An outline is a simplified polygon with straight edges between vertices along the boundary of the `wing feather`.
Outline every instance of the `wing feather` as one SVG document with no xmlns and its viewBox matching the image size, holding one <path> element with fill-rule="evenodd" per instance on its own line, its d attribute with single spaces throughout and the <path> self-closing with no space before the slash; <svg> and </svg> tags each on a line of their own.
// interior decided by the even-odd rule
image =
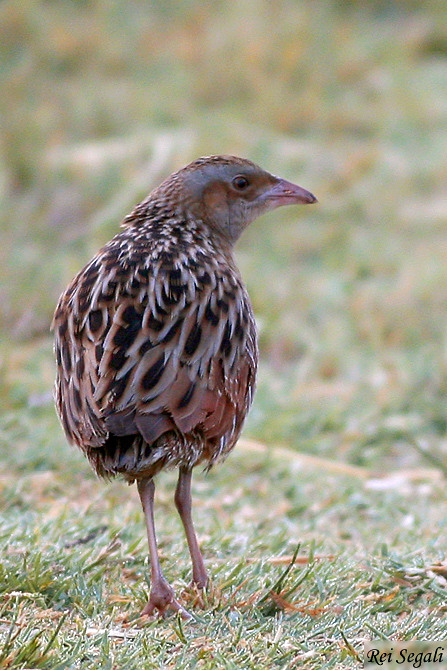
<svg viewBox="0 0 447 670">
<path fill-rule="evenodd" d="M 68 437 L 84 448 L 102 446 L 110 433 L 121 437 L 139 432 L 149 445 L 168 431 L 176 430 L 183 434 L 199 432 L 205 440 L 220 440 L 222 450 L 233 445 L 250 405 L 255 376 L 257 351 L 255 325 L 248 297 L 236 271 L 221 274 L 219 263 L 213 258 L 199 276 L 190 272 L 187 266 L 163 267 L 161 262 L 148 269 L 138 265 L 120 273 L 119 266 L 109 267 L 107 253 L 96 257 L 77 277 L 61 298 L 53 323 L 56 333 L 56 351 L 60 362 L 56 393 L 57 404 Z"/>
</svg>

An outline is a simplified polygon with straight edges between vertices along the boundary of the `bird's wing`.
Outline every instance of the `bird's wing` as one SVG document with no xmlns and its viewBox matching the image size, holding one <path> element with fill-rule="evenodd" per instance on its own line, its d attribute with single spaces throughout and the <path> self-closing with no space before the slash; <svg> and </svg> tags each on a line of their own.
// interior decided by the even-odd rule
<svg viewBox="0 0 447 670">
<path fill-rule="evenodd" d="M 56 348 L 60 370 L 56 393 L 61 416 L 68 436 L 82 446 L 101 446 L 109 433 L 120 436 L 138 433 L 150 444 L 166 431 L 176 429 L 184 434 L 201 429 L 205 438 L 221 438 L 238 430 L 250 404 L 256 364 L 256 334 L 248 297 L 238 277 L 232 273 L 218 273 L 214 266 L 196 275 L 181 267 L 172 268 L 152 267 L 150 273 L 139 267 L 121 283 L 118 271 L 105 278 L 97 274 L 93 261 L 75 282 L 75 289 L 55 314 Z M 88 296 L 89 309 L 83 311 L 83 300 Z"/>
</svg>

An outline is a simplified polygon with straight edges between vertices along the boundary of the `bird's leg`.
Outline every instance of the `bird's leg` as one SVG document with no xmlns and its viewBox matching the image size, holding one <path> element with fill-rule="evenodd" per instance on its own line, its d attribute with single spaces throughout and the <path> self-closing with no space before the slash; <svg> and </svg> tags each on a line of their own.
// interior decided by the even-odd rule
<svg viewBox="0 0 447 670">
<path fill-rule="evenodd" d="M 157 609 L 163 617 L 168 610 L 178 611 L 183 618 L 190 618 L 189 614 L 175 598 L 175 592 L 166 580 L 162 572 L 158 554 L 154 520 L 154 499 L 155 487 L 152 478 L 142 479 L 137 481 L 137 486 L 145 517 L 148 539 L 151 568 L 151 587 L 149 600 L 141 614 L 151 616 Z"/>
<path fill-rule="evenodd" d="M 191 512 L 191 487 L 192 469 L 182 468 L 179 469 L 179 476 L 175 494 L 175 503 L 179 514 L 183 524 L 187 540 L 192 561 L 193 573 L 193 582 L 198 588 L 202 589 L 206 588 L 208 581 L 207 573 L 199 546 L 193 523 Z"/>
</svg>

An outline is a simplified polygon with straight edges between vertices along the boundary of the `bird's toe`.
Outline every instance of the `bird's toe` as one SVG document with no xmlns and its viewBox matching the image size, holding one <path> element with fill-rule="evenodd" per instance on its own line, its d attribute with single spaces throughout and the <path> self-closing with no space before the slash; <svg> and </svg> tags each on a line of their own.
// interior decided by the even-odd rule
<svg viewBox="0 0 447 670">
<path fill-rule="evenodd" d="M 140 616 L 145 617 L 153 617 L 158 615 L 164 618 L 171 611 L 179 613 L 182 618 L 186 620 L 192 618 L 190 613 L 179 603 L 172 588 L 165 580 L 152 587 L 148 602 L 141 612 Z"/>
</svg>

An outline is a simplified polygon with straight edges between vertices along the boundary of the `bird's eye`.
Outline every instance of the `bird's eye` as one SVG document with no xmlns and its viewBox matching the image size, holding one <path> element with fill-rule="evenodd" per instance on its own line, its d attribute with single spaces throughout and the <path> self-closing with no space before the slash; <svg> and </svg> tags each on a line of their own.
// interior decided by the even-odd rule
<svg viewBox="0 0 447 670">
<path fill-rule="evenodd" d="M 240 176 L 236 176 L 233 180 L 232 183 L 235 188 L 240 191 L 245 190 L 249 185 L 249 181 L 245 176 L 241 175 L 238 175 Z"/>
</svg>

